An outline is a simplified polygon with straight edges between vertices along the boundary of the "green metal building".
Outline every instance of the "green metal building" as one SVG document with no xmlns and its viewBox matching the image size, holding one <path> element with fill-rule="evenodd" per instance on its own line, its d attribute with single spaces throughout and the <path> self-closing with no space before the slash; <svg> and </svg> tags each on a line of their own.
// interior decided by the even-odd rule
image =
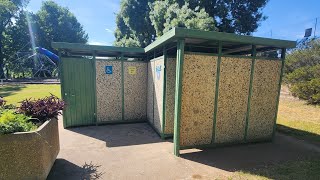
<svg viewBox="0 0 320 180">
<path fill-rule="evenodd" d="M 162 138 L 174 136 L 174 152 L 178 157 L 181 149 L 193 148 L 212 147 L 230 144 L 269 141 L 273 139 L 275 131 L 280 91 L 286 51 L 287 48 L 295 48 L 296 42 L 216 32 L 212 32 L 179 28 L 174 28 L 162 36 L 145 48 L 137 48 L 102 46 L 57 42 L 52 42 L 52 47 L 59 50 L 59 55 L 62 61 L 61 66 L 61 76 L 62 96 L 67 104 L 64 114 L 64 127 L 118 123 L 148 122 Z"/>
</svg>

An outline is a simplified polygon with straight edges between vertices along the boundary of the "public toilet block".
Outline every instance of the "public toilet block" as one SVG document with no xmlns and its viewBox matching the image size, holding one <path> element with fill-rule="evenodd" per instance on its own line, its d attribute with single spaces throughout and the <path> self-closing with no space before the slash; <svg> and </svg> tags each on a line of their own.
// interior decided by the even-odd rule
<svg viewBox="0 0 320 180">
<path fill-rule="evenodd" d="M 266 141 L 274 139 L 279 99 L 286 49 L 296 47 L 296 42 L 290 41 L 239 35 L 219 32 L 212 32 L 179 28 L 173 28 L 148 46 L 144 48 L 139 48 L 104 46 L 57 42 L 52 43 L 53 48 L 58 49 L 62 62 L 60 70 L 61 78 L 62 96 L 67 105 L 63 113 L 64 118 L 63 123 L 65 128 L 69 127 L 118 123 L 148 122 L 162 138 L 173 137 L 175 155 L 179 155 L 181 149 L 211 147 L 224 145 Z"/>
</svg>

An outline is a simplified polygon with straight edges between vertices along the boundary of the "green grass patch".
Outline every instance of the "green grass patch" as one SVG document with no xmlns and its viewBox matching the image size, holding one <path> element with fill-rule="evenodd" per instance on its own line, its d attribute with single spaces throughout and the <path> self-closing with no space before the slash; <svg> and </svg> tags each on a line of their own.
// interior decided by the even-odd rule
<svg viewBox="0 0 320 180">
<path fill-rule="evenodd" d="M 4 97 L 4 99 L 8 102 L 5 104 L 10 104 L 19 105 L 19 102 L 25 99 L 34 98 L 42 98 L 50 95 L 50 93 L 59 97 L 60 99 L 61 95 L 60 90 L 60 85 L 56 84 L 49 84 L 51 85 L 45 84 L 29 84 L 27 85 L 8 85 L 0 86 L 0 96 Z"/>
<path fill-rule="evenodd" d="M 304 101 L 301 101 L 296 99 L 284 98 L 280 98 L 279 109 L 277 123 L 277 131 L 301 139 L 312 141 L 320 142 L 320 106 L 307 105 Z"/>
<path fill-rule="evenodd" d="M 297 138 L 306 140 L 320 142 L 320 125 L 316 123 L 301 121 L 294 121 L 279 119 L 278 122 L 277 127 L 277 131 L 293 136 Z"/>
<path fill-rule="evenodd" d="M 280 164 L 264 167 L 266 168 L 250 171 L 242 171 L 236 172 L 236 173 L 231 179 L 270 179 L 293 180 L 300 180 L 305 179 L 312 180 L 316 180 L 320 179 L 320 156 L 315 157 L 296 161 L 292 161 Z"/>
</svg>

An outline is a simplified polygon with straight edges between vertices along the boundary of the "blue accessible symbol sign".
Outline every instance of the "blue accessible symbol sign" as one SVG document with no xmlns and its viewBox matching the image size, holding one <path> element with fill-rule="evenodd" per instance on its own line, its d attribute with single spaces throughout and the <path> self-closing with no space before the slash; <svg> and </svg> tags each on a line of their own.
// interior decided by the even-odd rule
<svg viewBox="0 0 320 180">
<path fill-rule="evenodd" d="M 161 72 L 161 65 L 157 66 L 156 67 L 156 75 L 158 80 L 160 80 Z"/>
<path fill-rule="evenodd" d="M 112 66 L 105 66 L 105 73 L 108 74 L 112 74 L 113 73 Z"/>
</svg>

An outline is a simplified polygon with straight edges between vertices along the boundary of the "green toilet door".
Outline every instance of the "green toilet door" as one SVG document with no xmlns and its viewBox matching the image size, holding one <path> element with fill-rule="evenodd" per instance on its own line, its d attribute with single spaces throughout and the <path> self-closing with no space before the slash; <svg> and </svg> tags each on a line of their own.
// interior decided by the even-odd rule
<svg viewBox="0 0 320 180">
<path fill-rule="evenodd" d="M 94 70 L 94 65 L 92 60 L 84 58 L 62 58 L 62 67 L 61 90 L 62 96 L 66 104 L 65 110 L 63 111 L 63 115 L 64 127 L 80 126 L 85 125 L 90 125 L 95 124 L 95 100 L 94 77 L 95 79 Z"/>
</svg>

